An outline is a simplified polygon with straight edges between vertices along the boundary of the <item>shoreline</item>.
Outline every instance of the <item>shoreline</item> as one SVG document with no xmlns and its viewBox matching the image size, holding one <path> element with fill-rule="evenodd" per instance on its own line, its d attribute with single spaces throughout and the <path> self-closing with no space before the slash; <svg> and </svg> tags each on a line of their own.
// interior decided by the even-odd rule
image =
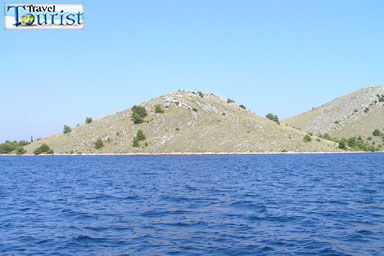
<svg viewBox="0 0 384 256">
<path fill-rule="evenodd" d="M 39 154 L 41 155 L 27 154 L 20 155 L 14 154 L 0 154 L 0 156 L 17 156 L 15 157 L 24 156 L 199 156 L 208 155 L 206 156 L 213 155 L 302 155 L 325 154 L 361 154 L 380 153 L 384 153 L 383 151 L 374 152 L 358 151 L 349 151 L 345 152 L 217 152 L 184 152 L 162 153 L 99 153 L 91 154 L 93 153 L 79 154 Z"/>
</svg>

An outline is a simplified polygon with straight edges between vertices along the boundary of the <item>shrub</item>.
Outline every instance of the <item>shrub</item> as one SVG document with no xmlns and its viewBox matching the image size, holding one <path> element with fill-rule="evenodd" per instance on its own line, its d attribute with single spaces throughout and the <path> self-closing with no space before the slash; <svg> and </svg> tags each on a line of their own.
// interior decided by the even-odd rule
<svg viewBox="0 0 384 256">
<path fill-rule="evenodd" d="M 204 94 L 203 93 L 199 91 L 198 94 L 200 97 L 204 97 Z"/>
<path fill-rule="evenodd" d="M 136 137 L 139 141 L 147 139 L 146 138 L 146 137 L 144 133 L 141 129 L 139 129 L 136 135 Z"/>
<path fill-rule="evenodd" d="M 313 141 L 312 140 L 311 136 L 307 134 L 307 135 L 304 136 L 303 141 L 306 143 Z"/>
<path fill-rule="evenodd" d="M 379 100 L 379 102 L 384 102 L 384 94 L 381 95 L 377 94 L 377 96 Z"/>
<path fill-rule="evenodd" d="M 132 119 L 134 123 L 135 124 L 139 124 L 144 122 L 144 120 L 138 113 L 134 112 L 132 114 Z"/>
<path fill-rule="evenodd" d="M 85 121 L 86 124 L 89 124 L 93 122 L 93 119 L 91 117 L 87 117 Z"/>
<path fill-rule="evenodd" d="M 138 106 L 134 105 L 132 108 L 132 112 L 135 113 L 137 113 L 141 118 L 145 118 L 147 115 L 146 109 L 142 106 Z"/>
<path fill-rule="evenodd" d="M 50 148 L 47 144 L 43 144 L 40 147 L 36 148 L 33 152 L 35 155 L 39 155 L 43 153 L 49 154 L 53 154 L 54 153 L 52 149 L 50 149 Z"/>
<path fill-rule="evenodd" d="M 374 136 L 380 136 L 381 134 L 381 133 L 379 129 L 375 129 L 373 133 Z"/>
<path fill-rule="evenodd" d="M 195 112 L 197 112 L 199 110 L 196 108 L 191 109 Z"/>
<path fill-rule="evenodd" d="M 345 141 L 340 141 L 338 146 L 340 150 L 341 149 L 346 149 L 346 146 Z"/>
<path fill-rule="evenodd" d="M 135 147 L 139 147 L 139 141 L 137 137 L 134 137 L 133 140 L 132 146 Z"/>
<path fill-rule="evenodd" d="M 235 101 L 231 99 L 228 98 L 227 101 L 227 103 L 235 103 Z"/>
<path fill-rule="evenodd" d="M 323 136 L 323 138 L 327 140 L 331 140 L 331 138 L 329 134 L 325 133 Z"/>
<path fill-rule="evenodd" d="M 179 131 L 180 131 L 180 129 L 178 127 L 174 130 Z"/>
<path fill-rule="evenodd" d="M 238 106 L 244 109 L 245 109 L 247 108 L 243 105 L 240 105 Z"/>
<path fill-rule="evenodd" d="M 72 130 L 69 126 L 65 125 L 64 124 L 64 129 L 63 130 L 64 134 L 67 134 L 71 132 Z"/>
<path fill-rule="evenodd" d="M 20 146 L 16 148 L 16 153 L 17 155 L 21 155 L 26 153 L 26 150 L 21 146 Z"/>
<path fill-rule="evenodd" d="M 369 108 L 367 106 L 364 110 L 365 113 L 368 113 L 369 112 Z"/>
<path fill-rule="evenodd" d="M 103 141 L 99 138 L 95 143 L 95 147 L 96 149 L 100 149 L 100 148 L 104 147 L 104 145 Z"/>
<path fill-rule="evenodd" d="M 273 121 L 277 123 L 278 124 L 280 124 L 279 119 L 277 115 L 273 115 L 272 113 L 268 113 L 265 117 L 268 119 Z"/>
<path fill-rule="evenodd" d="M 156 105 L 155 108 L 155 113 L 164 113 L 164 111 L 161 107 L 160 105 Z"/>
</svg>

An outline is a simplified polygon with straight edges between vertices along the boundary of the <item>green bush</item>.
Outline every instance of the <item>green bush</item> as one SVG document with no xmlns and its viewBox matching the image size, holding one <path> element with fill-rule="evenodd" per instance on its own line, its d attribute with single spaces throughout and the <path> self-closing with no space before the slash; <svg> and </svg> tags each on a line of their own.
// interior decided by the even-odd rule
<svg viewBox="0 0 384 256">
<path fill-rule="evenodd" d="M 346 149 L 346 146 L 345 141 L 340 141 L 338 146 L 340 150 L 341 149 Z"/>
<path fill-rule="evenodd" d="M 137 137 L 135 137 L 133 138 L 133 142 L 132 146 L 135 147 L 139 147 L 140 145 L 139 146 L 139 141 Z"/>
<path fill-rule="evenodd" d="M 369 112 L 369 108 L 367 106 L 364 110 L 365 113 L 368 113 Z"/>
<path fill-rule="evenodd" d="M 200 97 L 204 97 L 204 94 L 203 93 L 199 91 L 198 94 Z"/>
<path fill-rule="evenodd" d="M 227 101 L 227 103 L 235 103 L 235 101 L 231 99 L 228 98 Z"/>
<path fill-rule="evenodd" d="M 147 115 L 146 109 L 142 106 L 140 106 L 134 105 L 132 108 L 132 112 L 135 113 L 137 113 L 141 118 L 145 118 Z"/>
<path fill-rule="evenodd" d="M 139 141 L 147 139 L 146 138 L 146 137 L 144 133 L 141 129 L 139 129 L 136 135 L 136 137 Z"/>
<path fill-rule="evenodd" d="M 268 113 L 265 117 L 268 119 L 273 121 L 277 123 L 278 124 L 280 124 L 279 119 L 277 115 L 273 115 L 272 113 Z"/>
<path fill-rule="evenodd" d="M 313 141 L 312 140 L 311 136 L 307 134 L 307 135 L 304 136 L 303 141 L 306 143 Z"/>
<path fill-rule="evenodd" d="M 164 113 L 164 111 L 161 107 L 160 105 L 156 105 L 155 108 L 155 113 Z"/>
<path fill-rule="evenodd" d="M 71 132 L 72 130 L 69 126 L 65 125 L 64 124 L 64 129 L 63 130 L 64 134 L 67 134 Z"/>
<path fill-rule="evenodd" d="M 26 153 L 26 150 L 21 146 L 20 146 L 16 148 L 16 153 L 17 155 L 21 155 Z"/>
<path fill-rule="evenodd" d="M 380 136 L 381 134 L 381 133 L 379 129 L 375 129 L 373 133 L 374 136 Z"/>
<path fill-rule="evenodd" d="M 323 136 L 323 138 L 327 140 L 331 140 L 331 138 L 329 134 L 325 133 Z"/>
<path fill-rule="evenodd" d="M 100 148 L 104 147 L 104 145 L 103 141 L 99 138 L 95 143 L 95 147 L 96 149 L 100 149 Z"/>
<path fill-rule="evenodd" d="M 238 106 L 244 109 L 245 109 L 247 108 L 243 105 L 240 105 Z"/>
<path fill-rule="evenodd" d="M 49 154 L 53 154 L 54 153 L 52 149 L 50 149 L 50 148 L 47 144 L 43 144 L 40 147 L 36 148 L 33 152 L 35 155 L 39 155 L 43 153 Z"/>
<path fill-rule="evenodd" d="M 134 123 L 135 124 L 139 124 L 144 122 L 144 120 L 138 113 L 134 112 L 132 114 L 132 119 Z"/>
<path fill-rule="evenodd" d="M 196 108 L 191 109 L 195 112 L 197 112 L 199 110 Z"/>
<path fill-rule="evenodd" d="M 93 119 L 91 117 L 87 117 L 85 121 L 86 124 L 89 124 L 93 122 Z"/>
</svg>

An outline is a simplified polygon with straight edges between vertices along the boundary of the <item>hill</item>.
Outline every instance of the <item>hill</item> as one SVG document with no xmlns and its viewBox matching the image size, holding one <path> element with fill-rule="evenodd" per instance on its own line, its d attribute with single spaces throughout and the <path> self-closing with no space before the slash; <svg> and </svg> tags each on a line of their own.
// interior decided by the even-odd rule
<svg viewBox="0 0 384 256">
<path fill-rule="evenodd" d="M 309 133 L 320 135 L 328 134 L 332 137 L 339 138 L 361 137 L 372 144 L 378 146 L 383 144 L 384 137 L 380 136 L 374 136 L 373 134 L 376 129 L 380 130 L 380 134 L 384 133 L 384 86 L 373 86 L 364 88 L 334 100 L 317 108 L 311 110 L 302 114 L 283 120 L 282 123 Z"/>
<path fill-rule="evenodd" d="M 212 94 L 206 94 L 186 90 L 179 91 L 151 100 L 140 105 L 146 109 L 147 115 L 142 123 L 134 124 L 132 118 L 141 118 L 132 112 L 132 108 L 74 128 L 67 134 L 62 133 L 36 141 L 24 147 L 30 153 L 43 144 L 47 144 L 56 154 L 103 154 L 114 153 L 119 154 L 132 153 L 239 153 L 292 151 L 297 152 L 329 152 L 338 151 L 337 144 L 326 140 L 321 140 L 313 136 L 311 142 L 304 142 L 303 139 L 306 134 L 295 129 L 281 125 L 253 113 L 231 101 Z M 143 134 L 137 134 L 140 129 Z"/>
</svg>

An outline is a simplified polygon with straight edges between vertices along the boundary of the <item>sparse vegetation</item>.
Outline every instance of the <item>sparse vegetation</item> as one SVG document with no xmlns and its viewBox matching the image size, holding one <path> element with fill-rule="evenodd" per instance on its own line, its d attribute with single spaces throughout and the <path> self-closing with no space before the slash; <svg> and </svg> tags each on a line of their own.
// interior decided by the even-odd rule
<svg viewBox="0 0 384 256">
<path fill-rule="evenodd" d="M 95 147 L 96 149 L 100 149 L 100 148 L 104 147 L 104 145 L 103 141 L 99 138 L 95 143 Z"/>
<path fill-rule="evenodd" d="M 72 130 L 69 126 L 65 125 L 64 126 L 63 133 L 66 134 L 70 133 Z"/>
<path fill-rule="evenodd" d="M 44 153 L 49 154 L 53 154 L 54 152 L 47 144 L 43 144 L 39 147 L 37 148 L 32 152 L 36 155 L 39 155 Z"/>
<path fill-rule="evenodd" d="M 311 136 L 307 134 L 307 135 L 304 136 L 303 141 L 306 143 L 313 141 L 312 140 Z"/>
<path fill-rule="evenodd" d="M 94 120 L 90 117 L 86 117 L 85 123 L 88 124 L 92 123 L 93 121 Z"/>
<path fill-rule="evenodd" d="M 155 108 L 155 113 L 164 113 L 164 111 L 161 107 L 160 105 L 156 105 Z"/>
</svg>

